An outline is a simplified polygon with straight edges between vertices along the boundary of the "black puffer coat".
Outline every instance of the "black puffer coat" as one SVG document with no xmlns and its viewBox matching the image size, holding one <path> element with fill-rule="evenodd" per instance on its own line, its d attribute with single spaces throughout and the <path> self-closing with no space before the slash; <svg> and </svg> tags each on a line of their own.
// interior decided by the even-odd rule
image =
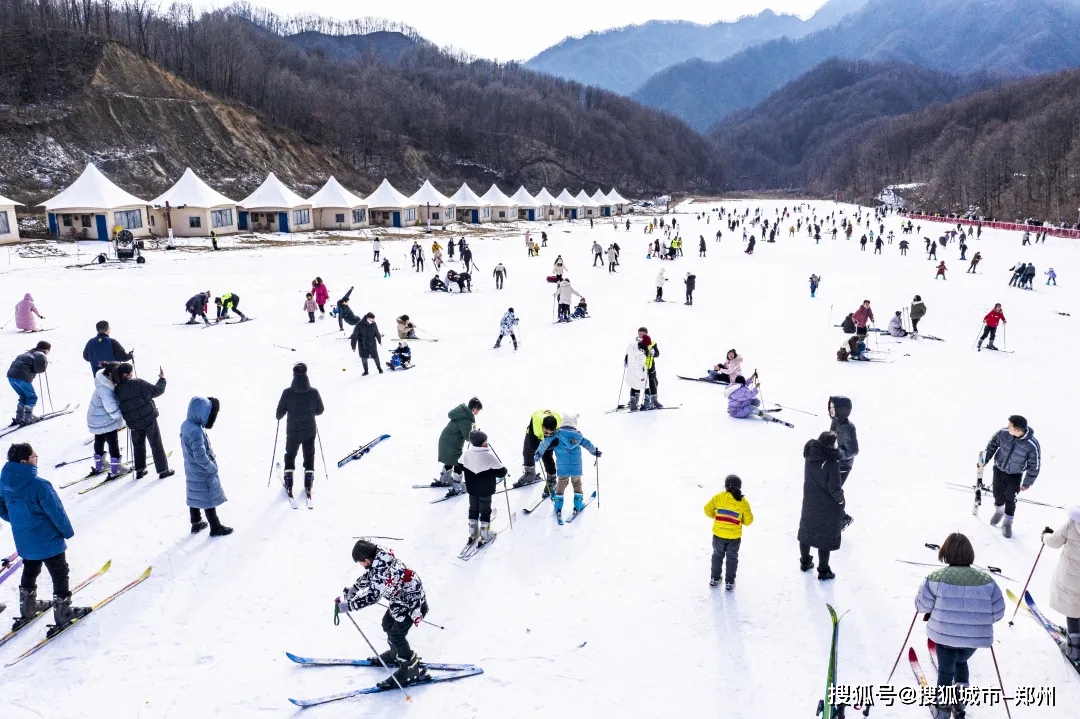
<svg viewBox="0 0 1080 719">
<path fill-rule="evenodd" d="M 286 430 L 288 435 L 304 438 L 316 436 L 317 426 L 315 417 L 323 413 L 324 407 L 319 391 L 311 387 L 309 379 L 306 374 L 294 374 L 291 386 L 282 392 L 276 411 L 276 417 L 279 421 L 288 414 Z"/>
<path fill-rule="evenodd" d="M 856 427 L 849 419 L 853 404 L 849 398 L 841 396 L 834 396 L 829 398 L 835 409 L 835 416 L 832 420 L 830 430 L 837 435 L 837 445 L 844 455 L 840 462 L 841 470 L 849 473 L 854 463 L 854 458 L 859 452 L 859 448 Z"/>
<path fill-rule="evenodd" d="M 375 322 L 362 319 L 355 327 L 350 338 L 352 348 L 358 351 L 361 356 L 367 356 L 374 357 L 377 348 L 377 344 L 381 344 L 382 336 Z"/>
<path fill-rule="evenodd" d="M 115 395 L 125 422 L 130 429 L 144 430 L 152 426 L 158 416 L 158 411 L 153 399 L 163 394 L 166 387 L 166 378 L 159 378 L 155 384 L 136 378 L 121 380 L 115 389 Z"/>
<path fill-rule="evenodd" d="M 840 480 L 839 459 L 842 453 L 838 449 L 826 447 L 815 438 L 804 445 L 804 483 L 801 516 L 797 541 L 818 549 L 834 551 L 840 548 L 842 522 L 844 514 L 845 500 Z"/>
</svg>

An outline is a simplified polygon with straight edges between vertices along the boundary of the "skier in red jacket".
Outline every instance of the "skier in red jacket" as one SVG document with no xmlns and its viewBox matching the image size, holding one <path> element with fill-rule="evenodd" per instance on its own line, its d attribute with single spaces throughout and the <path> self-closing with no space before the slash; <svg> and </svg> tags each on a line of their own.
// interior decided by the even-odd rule
<svg viewBox="0 0 1080 719">
<path fill-rule="evenodd" d="M 981 351 L 983 341 L 989 336 L 989 341 L 987 348 L 993 350 L 999 349 L 994 345 L 994 341 L 999 323 L 1007 322 L 1002 311 L 1002 307 L 1000 303 L 996 303 L 994 307 L 984 318 L 984 329 L 978 343 L 978 349 Z"/>
<path fill-rule="evenodd" d="M 852 319 L 856 327 L 856 334 L 859 336 L 865 336 L 867 333 L 867 326 L 868 322 L 874 322 L 874 317 L 869 300 L 864 300 L 858 309 L 852 314 Z"/>
</svg>

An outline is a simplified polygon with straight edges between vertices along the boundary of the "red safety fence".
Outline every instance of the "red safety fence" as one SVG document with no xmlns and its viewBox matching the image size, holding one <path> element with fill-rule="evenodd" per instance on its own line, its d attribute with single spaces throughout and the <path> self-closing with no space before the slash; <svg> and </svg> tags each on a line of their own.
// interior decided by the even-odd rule
<svg viewBox="0 0 1080 719">
<path fill-rule="evenodd" d="M 1020 223 L 983 221 L 959 218 L 952 218 L 900 212 L 901 216 L 909 218 L 914 221 L 927 221 L 940 222 L 952 225 L 981 226 L 985 228 L 1037 233 L 1045 232 L 1049 236 L 1080 239 L 1080 230 L 1074 229 L 1064 229 L 1047 226 L 1039 226 Z"/>
</svg>

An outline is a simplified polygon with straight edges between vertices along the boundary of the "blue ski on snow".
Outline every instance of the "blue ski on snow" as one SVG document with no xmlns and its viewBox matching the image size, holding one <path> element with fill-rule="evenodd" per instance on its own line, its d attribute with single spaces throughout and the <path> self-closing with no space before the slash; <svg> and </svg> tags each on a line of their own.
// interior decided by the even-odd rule
<svg viewBox="0 0 1080 719">
<path fill-rule="evenodd" d="M 1043 627 L 1055 642 L 1067 662 L 1080 672 L 1080 662 L 1074 662 L 1065 655 L 1067 647 L 1067 632 L 1064 628 L 1054 624 L 1039 610 L 1029 592 L 1025 591 L 1023 600 L 1026 609 Z M 1011 602 L 1018 603 L 1018 598 L 1011 590 L 1007 590 L 1007 596 Z"/>
<path fill-rule="evenodd" d="M 287 652 L 286 656 L 295 663 L 307 666 L 347 666 L 382 667 L 381 663 L 374 662 L 370 659 L 337 658 L 314 658 L 302 656 Z M 431 670 L 459 671 L 476 668 L 473 664 L 438 663 L 423 662 L 425 666 Z"/>
<path fill-rule="evenodd" d="M 367 454 L 375 445 L 386 439 L 390 438 L 390 434 L 384 434 L 357 449 L 341 460 L 337 464 L 338 468 L 341 468 L 348 463 L 352 461 L 360 458 Z"/>
<path fill-rule="evenodd" d="M 579 516 L 584 510 L 587 507 L 597 498 L 597 492 L 593 491 L 589 499 L 585 501 L 581 509 L 574 511 L 570 517 L 565 522 L 571 522 Z"/>
</svg>

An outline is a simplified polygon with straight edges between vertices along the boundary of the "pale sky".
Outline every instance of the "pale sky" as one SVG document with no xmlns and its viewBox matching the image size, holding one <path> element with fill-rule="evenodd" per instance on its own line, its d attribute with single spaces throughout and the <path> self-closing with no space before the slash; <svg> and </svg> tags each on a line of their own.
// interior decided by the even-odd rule
<svg viewBox="0 0 1080 719">
<path fill-rule="evenodd" d="M 525 60 L 569 35 L 575 35 L 654 20 L 687 20 L 705 24 L 755 14 L 764 9 L 807 17 L 824 4 L 825 0 L 668 0 L 626 0 L 599 2 L 576 0 L 472 0 L 468 2 L 448 2 L 444 0 L 408 0 L 404 2 L 377 0 L 360 3 L 343 0 L 321 0 L 313 4 L 296 0 L 251 0 L 253 5 L 265 7 L 281 15 L 309 12 L 345 19 L 364 16 L 382 17 L 403 22 L 417 29 L 424 37 L 440 46 L 450 46 L 480 57 L 501 60 Z M 214 6 L 226 6 L 232 0 L 210 0 Z"/>
</svg>

